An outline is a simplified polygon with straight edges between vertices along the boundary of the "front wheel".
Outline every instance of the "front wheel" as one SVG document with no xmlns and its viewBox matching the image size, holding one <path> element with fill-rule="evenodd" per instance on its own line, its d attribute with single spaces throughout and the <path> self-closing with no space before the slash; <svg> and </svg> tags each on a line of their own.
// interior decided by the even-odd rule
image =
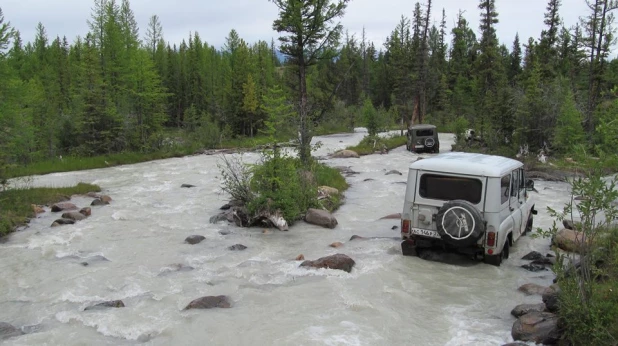
<svg viewBox="0 0 618 346">
<path fill-rule="evenodd" d="M 484 258 L 484 262 L 488 264 L 496 266 L 500 266 L 504 260 L 508 259 L 509 255 L 509 244 L 508 239 L 507 241 L 504 245 L 503 249 L 501 253 L 496 255 L 485 255 Z"/>
<path fill-rule="evenodd" d="M 526 227 L 524 231 L 524 235 L 526 235 L 532 231 L 533 225 L 533 218 L 534 217 L 530 216 L 527 222 L 527 223 Z"/>
</svg>

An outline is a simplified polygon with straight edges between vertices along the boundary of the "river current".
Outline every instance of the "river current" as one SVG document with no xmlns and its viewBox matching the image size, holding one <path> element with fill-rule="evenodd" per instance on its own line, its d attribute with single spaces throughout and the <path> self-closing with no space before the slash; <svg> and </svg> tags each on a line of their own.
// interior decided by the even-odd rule
<svg viewBox="0 0 618 346">
<path fill-rule="evenodd" d="M 521 268 L 521 257 L 532 250 L 548 253 L 550 240 L 522 237 L 511 250 L 511 257 L 500 268 L 450 255 L 442 261 L 429 261 L 400 255 L 398 220 L 379 220 L 385 215 L 401 212 L 408 166 L 418 157 L 402 147 L 383 155 L 376 154 L 354 159 L 326 159 L 328 165 L 349 167 L 360 174 L 347 177 L 350 186 L 343 206 L 334 214 L 340 224 L 332 231 L 298 221 L 288 232 L 258 228 L 242 229 L 226 223 L 209 224 L 209 220 L 228 199 L 221 193 L 218 155 L 200 155 L 122 166 L 32 177 L 31 186 L 65 186 L 83 182 L 98 184 L 113 200 L 110 205 L 92 208 L 92 216 L 71 226 L 49 227 L 58 216 L 48 211 L 32 220 L 28 228 L 12 235 L 0 248 L 0 320 L 22 328 L 27 334 L 4 341 L 8 345 L 467 345 L 499 345 L 512 341 L 510 333 L 514 319 L 509 312 L 516 304 L 540 302 L 540 298 L 519 293 L 516 288 L 525 283 L 552 284 L 552 272 L 531 273 Z M 569 200 L 568 184 L 537 181 L 535 227 L 549 227 L 552 221 L 546 213 L 547 206 L 559 209 Z M 299 268 L 300 261 L 293 260 L 300 254 L 313 259 L 341 252 L 357 261 L 351 272 Z M 359 129 L 354 133 L 315 137 L 322 145 L 314 155 L 323 156 L 359 142 L 367 133 Z M 182 311 L 191 300 L 208 295 L 229 295 L 232 308 Z M 102 301 L 123 299 L 125 308 L 83 311 L 85 307 Z M 188 235 L 202 235 L 207 238 L 197 246 L 183 243 Z M 453 140 L 452 135 L 440 134 L 441 148 L 446 152 Z M 80 207 L 88 206 L 93 198 L 75 197 L 71 200 Z M 242 158 L 252 163 L 259 158 L 256 153 L 246 153 Z M 243 251 L 231 251 L 226 248 L 237 243 L 248 247 Z M 372 239 L 348 241 L 353 234 Z M 329 244 L 343 241 L 344 246 L 334 250 Z M 389 170 L 398 170 L 404 175 L 384 175 Z M 197 186 L 189 189 L 179 187 L 184 183 Z"/>
</svg>

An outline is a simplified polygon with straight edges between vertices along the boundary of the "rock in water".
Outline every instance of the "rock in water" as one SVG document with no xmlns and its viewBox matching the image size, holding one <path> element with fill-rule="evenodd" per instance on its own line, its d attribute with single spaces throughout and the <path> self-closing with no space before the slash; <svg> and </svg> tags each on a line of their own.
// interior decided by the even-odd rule
<svg viewBox="0 0 618 346">
<path fill-rule="evenodd" d="M 83 220 L 87 218 L 87 216 L 81 213 L 76 211 L 71 211 L 73 212 L 67 212 L 62 214 L 62 218 L 65 219 L 70 219 L 75 221 L 79 221 Z"/>
<path fill-rule="evenodd" d="M 514 340 L 518 341 L 533 342 L 543 344 L 555 344 L 560 339 L 561 335 L 560 329 L 558 327 L 558 317 L 552 313 L 546 312 L 531 312 L 518 318 L 514 323 L 512 329 L 512 336 Z"/>
<path fill-rule="evenodd" d="M 106 195 L 101 195 L 99 198 L 104 202 L 107 204 L 111 203 L 112 199 L 110 196 Z"/>
<path fill-rule="evenodd" d="M 536 251 L 533 251 L 521 258 L 524 260 L 537 260 L 543 258 L 543 255 L 540 253 Z"/>
<path fill-rule="evenodd" d="M 107 205 L 110 203 L 103 200 L 99 198 L 92 200 L 91 206 L 98 206 Z"/>
<path fill-rule="evenodd" d="M 562 229 L 557 232 L 553 240 L 553 244 L 557 246 L 561 249 L 568 252 L 579 252 L 580 248 L 584 241 L 584 233 L 576 231 L 567 229 Z"/>
<path fill-rule="evenodd" d="M 191 188 L 195 187 L 195 185 L 187 184 L 183 184 L 182 183 L 181 188 Z"/>
<path fill-rule="evenodd" d="M 61 202 L 52 205 L 51 210 L 53 212 L 58 212 L 68 210 L 74 210 L 78 209 L 76 205 L 72 203 L 68 202 Z"/>
<path fill-rule="evenodd" d="M 109 308 L 120 308 L 125 307 L 125 306 L 122 300 L 115 300 L 113 301 L 108 301 L 96 304 L 85 308 L 84 310 L 95 310 Z"/>
<path fill-rule="evenodd" d="M 61 225 L 74 224 L 75 222 L 75 220 L 62 218 L 63 219 L 58 219 L 53 222 L 51 226 L 52 227 L 56 227 Z"/>
<path fill-rule="evenodd" d="M 81 208 L 79 212 L 85 216 L 90 216 L 91 214 L 91 208 L 87 207 Z"/>
<path fill-rule="evenodd" d="M 5 322 L 0 322 L 0 340 L 3 340 L 11 338 L 17 336 L 23 335 L 23 332 L 18 328 L 17 328 L 10 324 Z"/>
<path fill-rule="evenodd" d="M 281 231 L 288 231 L 289 227 L 287 221 L 278 213 L 270 215 L 267 218 L 273 225 L 275 227 Z"/>
<path fill-rule="evenodd" d="M 241 251 L 247 249 L 247 247 L 241 244 L 236 244 L 229 247 L 228 246 L 228 250 L 235 251 Z"/>
<path fill-rule="evenodd" d="M 557 312 L 559 309 L 559 299 L 560 289 L 558 285 L 552 285 L 549 289 L 545 291 L 542 297 L 542 299 L 545 305 L 550 312 Z"/>
<path fill-rule="evenodd" d="M 388 172 L 384 175 L 391 175 L 393 174 L 402 175 L 402 173 L 396 170 L 392 170 Z"/>
<path fill-rule="evenodd" d="M 519 317 L 527 314 L 531 312 L 542 312 L 546 311 L 546 307 L 544 303 L 540 303 L 538 304 L 522 304 L 518 305 L 511 311 L 511 315 L 515 317 Z"/>
<path fill-rule="evenodd" d="M 338 223 L 336 219 L 332 215 L 332 214 L 325 210 L 311 208 L 307 212 L 304 220 L 308 223 L 332 229 L 336 227 Z"/>
<path fill-rule="evenodd" d="M 518 288 L 518 291 L 522 292 L 527 295 L 543 295 L 548 288 L 549 287 L 547 287 L 532 283 L 528 283 L 523 285 Z"/>
<path fill-rule="evenodd" d="M 194 245 L 199 243 L 206 239 L 204 236 L 200 235 L 191 235 L 185 239 L 185 242 L 189 244 Z"/>
<path fill-rule="evenodd" d="M 335 242 L 329 245 L 329 246 L 334 248 L 338 248 L 343 246 L 344 244 L 340 242 Z"/>
<path fill-rule="evenodd" d="M 223 308 L 230 308 L 231 306 L 227 296 L 221 295 L 217 296 L 208 296 L 196 299 L 192 301 L 186 306 L 184 310 L 195 309 L 200 309 Z"/>
<path fill-rule="evenodd" d="M 304 255 L 302 254 L 298 255 L 295 259 L 297 261 L 302 261 L 300 260 L 304 261 L 305 259 Z"/>
<path fill-rule="evenodd" d="M 351 272 L 352 268 L 355 264 L 355 261 L 346 255 L 342 254 L 330 255 L 332 256 L 323 257 L 313 261 L 308 260 L 301 263 L 300 267 L 326 268 L 331 269 L 337 269 L 342 270 L 347 272 Z"/>
<path fill-rule="evenodd" d="M 349 239 L 350 241 L 355 240 L 364 240 L 368 239 L 368 238 L 356 235 L 354 235 Z"/>
<path fill-rule="evenodd" d="M 360 158 L 359 154 L 354 151 L 350 150 L 342 150 L 337 152 L 332 155 L 332 158 Z"/>
</svg>

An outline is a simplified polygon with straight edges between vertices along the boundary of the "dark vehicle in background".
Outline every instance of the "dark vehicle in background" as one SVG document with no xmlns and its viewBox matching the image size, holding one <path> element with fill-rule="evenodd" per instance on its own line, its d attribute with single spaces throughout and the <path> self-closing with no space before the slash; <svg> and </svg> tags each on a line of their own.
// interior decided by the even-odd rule
<svg viewBox="0 0 618 346">
<path fill-rule="evenodd" d="M 435 153 L 439 153 L 439 149 L 440 145 L 438 137 L 438 132 L 436 126 L 427 124 L 417 124 L 419 125 L 414 125 L 408 128 L 407 137 L 407 142 L 406 147 L 408 151 L 418 153 L 422 152 Z"/>
</svg>

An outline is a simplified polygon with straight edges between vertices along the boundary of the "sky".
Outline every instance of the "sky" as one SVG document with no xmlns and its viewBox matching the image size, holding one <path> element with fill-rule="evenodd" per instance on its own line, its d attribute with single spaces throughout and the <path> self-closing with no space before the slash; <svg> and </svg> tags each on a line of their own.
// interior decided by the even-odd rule
<svg viewBox="0 0 618 346">
<path fill-rule="evenodd" d="M 198 32 L 202 40 L 218 48 L 222 47 L 231 29 L 235 29 L 245 41 L 252 43 L 262 40 L 269 42 L 274 38 L 276 45 L 278 35 L 272 28 L 272 22 L 278 17 L 278 10 L 272 2 L 263 0 L 131 0 L 131 7 L 139 24 L 141 38 L 145 35 L 149 18 L 155 14 L 159 16 L 163 26 L 165 40 L 172 44 L 187 40 L 191 32 Z M 1 0 L 0 5 L 8 22 L 20 32 L 24 42 L 33 41 L 37 23 L 41 22 L 45 26 L 50 42 L 57 36 L 65 36 L 71 41 L 79 35 L 83 37 L 88 31 L 87 21 L 90 17 L 94 0 Z M 411 18 L 416 0 L 351 0 L 341 21 L 345 30 L 359 38 L 364 27 L 369 40 L 374 42 L 377 49 L 382 48 L 385 40 L 395 28 L 402 15 Z M 547 0 L 495 0 L 500 22 L 496 27 L 499 40 L 510 48 L 515 36 L 518 32 L 523 45 L 530 37 L 538 38 L 544 27 L 543 22 Z M 443 7 L 446 11 L 447 23 L 450 32 L 460 9 L 478 36 L 478 25 L 480 14 L 477 0 L 433 0 L 433 22 L 439 26 Z M 578 17 L 588 12 L 584 0 L 562 0 L 561 15 L 566 26 L 571 27 L 577 23 Z"/>
</svg>

